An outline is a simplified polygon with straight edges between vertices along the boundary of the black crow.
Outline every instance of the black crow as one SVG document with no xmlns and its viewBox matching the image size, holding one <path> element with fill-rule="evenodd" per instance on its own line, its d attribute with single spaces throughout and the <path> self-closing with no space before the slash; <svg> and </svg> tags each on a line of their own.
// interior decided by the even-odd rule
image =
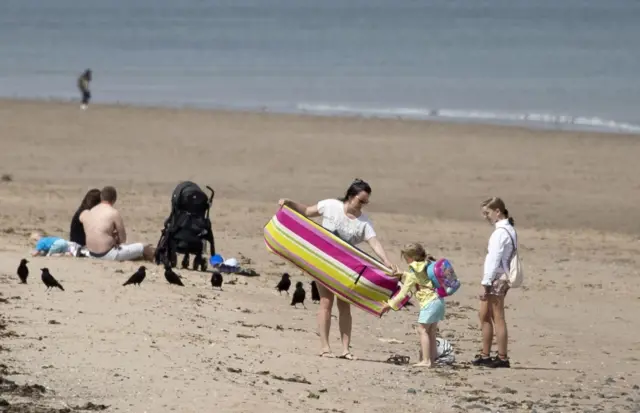
<svg viewBox="0 0 640 413">
<path fill-rule="evenodd" d="M 213 271 L 211 278 L 211 284 L 213 288 L 217 287 L 221 289 L 219 290 L 222 290 L 223 278 L 222 274 L 218 271 Z"/>
<path fill-rule="evenodd" d="M 306 293 L 303 287 L 303 283 L 301 282 L 297 282 L 296 284 L 296 288 L 293 294 L 292 298 L 291 305 L 295 307 L 298 305 L 296 304 L 302 304 L 305 309 L 307 308 L 304 304 Z"/>
<path fill-rule="evenodd" d="M 21 283 L 27 283 L 27 279 L 29 274 L 29 270 L 26 264 L 29 262 L 25 259 L 21 259 L 19 266 L 17 269 L 17 274 L 21 281 Z"/>
<path fill-rule="evenodd" d="M 43 282 L 47 287 L 47 292 L 50 288 L 54 288 L 56 287 L 63 291 L 64 291 L 64 289 L 61 285 L 51 274 L 48 269 L 49 268 L 43 268 L 41 269 L 42 273 L 41 277 Z"/>
<path fill-rule="evenodd" d="M 312 302 L 319 302 L 320 300 L 320 295 L 318 290 L 317 285 L 315 281 L 311 281 L 311 292 Z"/>
<path fill-rule="evenodd" d="M 139 287 L 141 282 L 145 279 L 146 275 L 146 267 L 144 266 L 140 266 L 138 270 L 122 285 L 125 286 L 132 284 L 137 284 Z"/>
<path fill-rule="evenodd" d="M 284 273 L 281 279 L 275 288 L 279 291 L 280 295 L 282 291 L 286 291 L 288 295 L 288 291 L 291 285 L 291 282 L 290 277 L 288 273 Z"/>
<path fill-rule="evenodd" d="M 171 284 L 179 285 L 180 286 L 184 286 L 178 274 L 175 273 L 171 268 L 172 267 L 167 267 L 165 268 L 165 272 L 164 274 L 167 281 Z"/>
</svg>

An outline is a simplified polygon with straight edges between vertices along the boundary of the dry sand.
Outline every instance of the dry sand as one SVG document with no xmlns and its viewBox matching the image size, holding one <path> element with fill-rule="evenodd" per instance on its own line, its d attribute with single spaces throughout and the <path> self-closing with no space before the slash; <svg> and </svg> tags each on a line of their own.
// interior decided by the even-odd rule
<svg viewBox="0 0 640 413">
<path fill-rule="evenodd" d="M 638 411 L 640 407 L 640 354 L 638 261 L 640 221 L 639 167 L 640 139 L 636 136 L 536 131 L 514 128 L 391 120 L 349 119 L 95 105 L 83 113 L 73 104 L 0 100 L 0 174 L 11 174 L 12 182 L 0 182 L 0 289 L 2 374 L 20 386 L 38 383 L 47 391 L 1 383 L 0 411 L 63 411 L 92 402 L 114 412 L 192 412 L 215 411 L 341 412 L 558 411 Z M 417 357 L 417 337 L 412 330 L 416 309 L 391 313 L 380 320 L 354 308 L 353 361 L 319 358 L 315 325 L 316 303 L 295 309 L 273 289 L 283 270 L 308 284 L 309 278 L 264 249 L 261 229 L 275 211 L 278 198 L 287 196 L 308 203 L 341 194 L 354 177 L 364 178 L 374 186 L 369 211 L 383 244 L 397 263 L 400 244 L 422 240 L 434 254 L 451 258 L 463 282 L 463 289 L 447 302 L 447 317 L 439 332 L 456 346 L 456 367 L 427 371 L 381 363 L 394 353 Z M 226 277 L 224 291 L 213 291 L 204 273 L 181 271 L 187 287 L 170 287 L 154 264 L 141 288 L 120 286 L 140 263 L 110 263 L 76 258 L 32 258 L 29 285 L 18 285 L 15 268 L 29 250 L 28 233 L 36 228 L 67 237 L 70 218 L 87 189 L 112 184 L 120 190 L 118 204 L 132 239 L 155 244 L 169 210 L 172 187 L 185 178 L 216 188 L 212 222 L 221 255 L 249 258 L 261 277 Z M 480 219 L 479 203 L 489 195 L 503 196 L 518 225 L 527 284 L 507 297 L 512 369 L 472 369 L 468 364 L 479 348 L 476 296 L 490 227 Z M 38 269 L 48 266 L 67 291 L 44 292 Z M 337 320 L 332 328 L 332 346 L 339 352 Z M 39 405 L 63 410 L 37 410 Z"/>
</svg>

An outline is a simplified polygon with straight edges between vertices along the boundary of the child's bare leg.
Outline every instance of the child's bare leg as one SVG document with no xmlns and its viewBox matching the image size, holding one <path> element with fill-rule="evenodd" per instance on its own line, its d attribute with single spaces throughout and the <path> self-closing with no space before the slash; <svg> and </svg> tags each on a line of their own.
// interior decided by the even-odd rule
<svg viewBox="0 0 640 413">
<path fill-rule="evenodd" d="M 430 367 L 431 363 L 429 359 L 430 357 L 429 337 L 428 333 L 430 326 L 429 324 L 419 324 L 418 327 L 420 338 L 422 358 L 419 363 L 414 364 L 415 367 Z"/>
<path fill-rule="evenodd" d="M 424 356 L 424 354 L 422 348 L 421 331 L 422 329 L 420 324 L 414 326 L 414 329 L 418 336 L 419 342 L 420 343 L 419 350 L 419 362 L 423 360 Z"/>
<path fill-rule="evenodd" d="M 429 352 L 430 362 L 431 366 L 434 366 L 437 358 L 437 343 L 436 338 L 437 326 L 437 322 L 429 325 L 428 331 L 429 345 L 430 354 Z"/>
</svg>

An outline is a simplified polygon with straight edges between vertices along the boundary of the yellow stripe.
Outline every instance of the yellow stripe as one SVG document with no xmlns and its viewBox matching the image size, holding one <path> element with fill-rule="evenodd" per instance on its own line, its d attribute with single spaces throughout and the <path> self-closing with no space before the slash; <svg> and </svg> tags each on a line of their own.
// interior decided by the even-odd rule
<svg viewBox="0 0 640 413">
<path fill-rule="evenodd" d="M 355 282 L 359 274 L 329 256 L 289 230 L 274 218 L 273 226 L 278 232 L 278 234 L 287 239 L 286 248 L 290 249 L 302 257 L 311 264 L 326 271 L 326 267 L 322 264 L 328 264 L 333 270 L 330 274 L 338 273 L 340 276 L 336 277 L 339 282 L 349 289 L 370 299 L 376 301 L 385 301 L 389 296 L 391 292 L 374 284 L 362 277 L 357 285 Z M 273 237 L 284 245 L 281 237 Z"/>
<path fill-rule="evenodd" d="M 386 301 L 389 297 L 392 291 L 377 285 L 362 276 L 356 285 L 355 281 L 360 274 L 353 270 L 314 246 L 287 228 L 274 217 L 273 221 L 273 225 L 281 235 L 287 237 L 300 248 L 303 248 L 315 256 L 318 260 L 327 261 L 332 264 L 336 271 L 341 272 L 348 276 L 351 283 L 344 283 L 345 286 L 375 301 Z M 350 244 L 346 244 L 345 247 L 356 254 L 357 251 Z M 332 234 L 331 234 L 332 240 L 340 240 Z M 316 260 L 309 261 L 312 265 L 316 265 Z"/>
<path fill-rule="evenodd" d="M 356 278 L 358 274 L 342 264 L 311 245 L 285 227 L 275 217 L 265 226 L 265 230 L 273 238 L 283 246 L 272 246 L 278 249 L 281 254 L 290 258 L 294 255 L 299 258 L 294 260 L 299 263 L 302 267 L 306 267 L 302 261 L 305 261 L 322 271 L 333 275 L 337 282 L 351 290 L 373 301 L 384 303 L 389 297 L 390 292 L 387 290 L 374 285 L 364 278 L 361 278 L 358 284 L 354 284 Z M 316 274 L 317 277 L 334 288 L 339 289 L 334 282 L 327 278 L 322 274 Z M 352 299 L 372 309 L 370 304 L 365 303 L 356 297 L 352 297 Z M 382 304 L 373 310 L 379 309 Z M 346 247 L 351 247 L 347 243 Z"/>
<path fill-rule="evenodd" d="M 285 229 L 274 218 L 266 228 L 269 233 L 281 246 L 275 245 L 272 247 L 278 248 L 280 253 L 288 257 L 296 257 L 295 261 L 299 263 L 303 268 L 307 269 L 306 262 L 327 273 L 333 274 L 337 282 L 344 286 L 352 284 L 354 280 L 346 274 L 344 270 L 334 265 L 327 260 L 322 259 L 309 250 L 303 245 L 296 242 L 285 233 Z M 339 288 L 330 279 L 326 279 L 322 274 L 315 274 L 325 283 L 330 285 L 335 288 Z"/>
<path fill-rule="evenodd" d="M 336 241 L 345 247 L 353 251 L 353 253 L 361 257 L 375 266 L 382 270 L 388 275 L 392 275 L 392 269 L 387 267 L 381 262 L 375 259 L 375 258 L 356 248 L 352 245 L 338 237 L 334 236 L 335 235 L 321 226 L 319 226 L 319 230 L 324 231 Z M 290 208 L 286 206 L 282 207 L 287 209 L 300 218 L 298 219 L 311 221 L 310 219 Z M 312 221 L 312 225 L 316 225 L 318 224 Z"/>
</svg>

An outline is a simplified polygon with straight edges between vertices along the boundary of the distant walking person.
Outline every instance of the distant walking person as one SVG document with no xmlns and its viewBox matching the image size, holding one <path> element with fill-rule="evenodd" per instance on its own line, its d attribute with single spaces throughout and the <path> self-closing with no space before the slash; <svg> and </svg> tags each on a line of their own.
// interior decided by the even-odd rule
<svg viewBox="0 0 640 413">
<path fill-rule="evenodd" d="M 86 69 L 78 79 L 78 87 L 80 91 L 82 96 L 82 100 L 81 109 L 84 110 L 86 109 L 89 103 L 91 97 L 91 93 L 89 89 L 89 84 L 92 79 L 92 73 L 91 69 Z"/>
</svg>

